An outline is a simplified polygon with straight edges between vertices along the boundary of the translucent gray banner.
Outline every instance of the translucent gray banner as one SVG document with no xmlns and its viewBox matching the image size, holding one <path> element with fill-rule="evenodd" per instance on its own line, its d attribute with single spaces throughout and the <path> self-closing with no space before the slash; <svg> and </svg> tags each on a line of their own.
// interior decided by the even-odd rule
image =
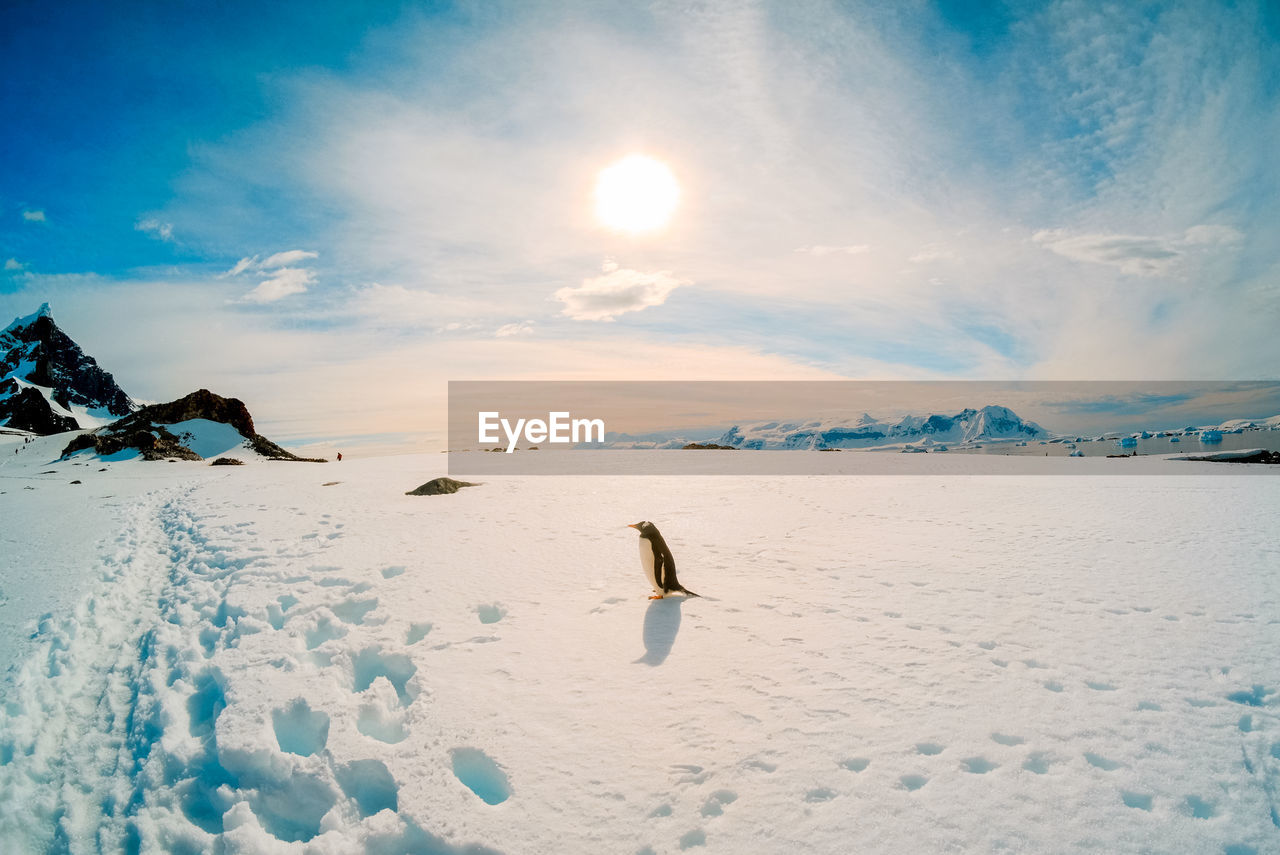
<svg viewBox="0 0 1280 855">
<path fill-rule="evenodd" d="M 586 475 L 1043 474 L 1280 474 L 1280 466 L 1252 465 L 1274 459 L 1280 451 L 1280 381 L 1104 381 L 836 381 L 832 382 L 738 381 L 450 381 L 449 386 L 449 470 L 451 475 Z"/>
</svg>

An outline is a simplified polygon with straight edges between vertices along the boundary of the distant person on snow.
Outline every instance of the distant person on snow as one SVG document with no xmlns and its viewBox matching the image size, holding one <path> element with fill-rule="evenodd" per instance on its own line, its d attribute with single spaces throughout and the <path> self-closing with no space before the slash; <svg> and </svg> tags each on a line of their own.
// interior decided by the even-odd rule
<svg viewBox="0 0 1280 855">
<path fill-rule="evenodd" d="M 337 461 L 340 462 L 342 461 L 342 454 L 339 452 L 336 457 Z"/>
</svg>

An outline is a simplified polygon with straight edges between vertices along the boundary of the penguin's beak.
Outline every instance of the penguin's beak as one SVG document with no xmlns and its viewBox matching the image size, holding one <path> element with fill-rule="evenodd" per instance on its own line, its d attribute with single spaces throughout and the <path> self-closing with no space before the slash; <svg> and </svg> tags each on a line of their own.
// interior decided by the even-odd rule
<svg viewBox="0 0 1280 855">
<path fill-rule="evenodd" d="M 626 526 L 638 530 L 639 527 L 638 524 L 629 524 Z"/>
</svg>

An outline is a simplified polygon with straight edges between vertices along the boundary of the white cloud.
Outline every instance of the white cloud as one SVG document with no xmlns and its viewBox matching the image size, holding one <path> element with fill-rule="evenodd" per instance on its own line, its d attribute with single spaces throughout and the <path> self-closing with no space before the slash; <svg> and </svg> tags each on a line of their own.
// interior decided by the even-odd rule
<svg viewBox="0 0 1280 855">
<path fill-rule="evenodd" d="M 1167 273 L 1182 254 L 1171 242 L 1164 238 L 1118 234 L 1089 234 L 1070 236 L 1058 230 L 1047 230 L 1035 233 L 1032 240 L 1053 252 L 1073 260 L 1113 266 L 1128 274 L 1149 276 Z"/>
<path fill-rule="evenodd" d="M 263 260 L 257 255 L 242 258 L 230 269 L 224 273 L 222 277 L 232 277 L 237 276 L 247 271 L 268 271 L 288 267 L 309 259 L 317 258 L 319 254 L 313 251 L 297 250 L 289 250 L 275 253 Z"/>
<path fill-rule="evenodd" d="M 319 257 L 318 253 L 313 251 L 295 250 L 290 250 L 272 254 L 260 263 L 260 268 L 266 270 L 290 266 L 305 260 Z"/>
<path fill-rule="evenodd" d="M 24 269 L 25 265 L 17 261 L 16 258 L 10 258 L 5 261 L 3 268 L 6 271 L 18 271 Z"/>
<path fill-rule="evenodd" d="M 150 218 L 138 221 L 135 225 L 135 230 L 143 232 L 164 241 L 168 241 L 172 240 L 173 234 L 173 227 L 171 223 L 165 223 L 153 218 Z"/>
<path fill-rule="evenodd" d="M 841 254 L 850 255 L 858 255 L 866 252 L 871 248 L 864 244 L 839 246 L 829 245 L 817 245 L 797 247 L 793 252 L 808 254 L 819 257 Z"/>
<path fill-rule="evenodd" d="M 517 322 L 504 325 L 498 328 L 495 333 L 495 337 L 506 337 L 520 335 L 527 335 L 533 333 L 533 321 L 526 321 L 522 322 Z"/>
<path fill-rule="evenodd" d="M 257 287 L 242 297 L 243 302 L 262 304 L 275 302 L 288 296 L 305 292 L 315 280 L 314 272 L 304 269 L 287 267 L 276 270 L 271 277 L 259 283 Z"/>
<path fill-rule="evenodd" d="M 24 210 L 22 213 L 23 219 L 29 222 L 46 222 L 46 217 L 44 210 Z"/>
<path fill-rule="evenodd" d="M 584 279 L 581 286 L 561 288 L 552 296 L 566 305 L 561 314 L 577 320 L 615 321 L 617 315 L 663 304 L 674 289 L 690 282 L 673 277 L 669 271 L 645 272 L 617 267 L 615 263 L 605 262 L 603 275 Z"/>
<path fill-rule="evenodd" d="M 1228 246 L 1238 243 L 1243 239 L 1243 234 L 1234 228 L 1218 225 L 1197 225 L 1188 229 L 1180 236 L 1149 236 L 1118 234 L 1091 234 L 1071 235 L 1064 230 L 1042 230 L 1032 236 L 1034 242 L 1057 254 L 1075 260 L 1111 266 L 1131 275 L 1150 276 L 1170 273 L 1181 263 L 1189 248 L 1206 248 Z"/>
<path fill-rule="evenodd" d="M 257 256 L 241 258 L 230 270 L 223 274 L 224 277 L 235 277 L 256 265 L 257 261 Z"/>
</svg>

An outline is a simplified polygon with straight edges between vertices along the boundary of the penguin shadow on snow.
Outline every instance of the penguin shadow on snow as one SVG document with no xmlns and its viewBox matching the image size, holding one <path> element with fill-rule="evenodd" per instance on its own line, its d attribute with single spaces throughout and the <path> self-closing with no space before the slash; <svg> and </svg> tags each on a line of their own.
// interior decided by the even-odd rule
<svg viewBox="0 0 1280 855">
<path fill-rule="evenodd" d="M 670 654 L 680 628 L 682 607 L 687 598 L 682 596 L 650 600 L 645 616 L 642 635 L 645 652 L 643 656 L 632 663 L 660 666 Z"/>
</svg>

